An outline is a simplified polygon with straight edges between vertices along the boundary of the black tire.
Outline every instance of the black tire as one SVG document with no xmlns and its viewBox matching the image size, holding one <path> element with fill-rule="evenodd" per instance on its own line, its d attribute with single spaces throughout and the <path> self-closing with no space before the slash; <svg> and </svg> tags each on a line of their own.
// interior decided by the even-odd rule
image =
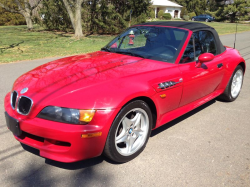
<svg viewBox="0 0 250 187">
<path fill-rule="evenodd" d="M 195 21 L 194 17 L 193 19 L 192 17 L 192 21 Z"/>
<path fill-rule="evenodd" d="M 234 71 L 229 81 L 225 90 L 223 94 L 221 94 L 218 98 L 224 101 L 231 102 L 235 100 L 236 100 L 240 93 L 240 92 L 236 95 L 238 96 L 233 97 L 231 93 L 232 88 L 232 84 L 233 78 L 236 73 L 239 69 L 240 72 L 241 70 L 243 75 L 242 82 L 240 89 L 241 89 L 241 88 L 243 84 L 244 75 L 243 71 L 244 72 L 242 67 L 239 64 Z"/>
<path fill-rule="evenodd" d="M 141 100 L 137 100 L 129 103 L 123 107 L 117 115 L 112 124 L 107 138 L 104 150 L 104 155 L 113 161 L 118 163 L 122 163 L 127 162 L 133 159 L 139 155 L 142 152 L 146 145 L 150 135 L 152 127 L 153 121 L 151 110 L 145 102 Z M 134 116 L 131 116 L 131 113 L 133 113 L 134 108 L 136 112 L 136 110 L 144 111 L 143 114 L 144 115 L 148 117 L 148 127 L 146 131 L 145 129 L 145 133 L 147 130 L 147 134 L 145 134 L 143 140 L 140 145 L 140 139 L 138 138 L 143 136 L 139 136 L 135 138 L 134 142 L 139 141 L 139 146 L 137 151 L 130 155 L 125 156 L 121 153 L 119 151 L 120 148 L 118 148 L 119 142 L 117 145 L 116 140 L 116 139 L 123 131 L 123 123 L 122 123 L 125 118 L 134 119 L 137 113 L 135 112 Z M 126 135 L 123 137 L 129 137 L 131 132 L 130 131 L 132 128 L 135 132 L 137 130 L 130 127 L 126 131 Z M 143 120 L 140 119 L 140 127 L 142 123 L 141 121 Z M 118 129 L 122 127 L 121 131 Z M 128 145 L 123 142 L 124 145 Z M 131 117 L 127 117 L 130 115 Z M 122 131 L 121 133 L 119 132 Z"/>
<path fill-rule="evenodd" d="M 207 20 L 206 18 L 205 22 L 209 22 L 208 18 Z"/>
</svg>

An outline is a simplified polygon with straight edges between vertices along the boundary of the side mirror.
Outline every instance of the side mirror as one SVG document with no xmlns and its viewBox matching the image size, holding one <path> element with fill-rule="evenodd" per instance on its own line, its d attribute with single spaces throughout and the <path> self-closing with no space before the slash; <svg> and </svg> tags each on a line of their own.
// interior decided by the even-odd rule
<svg viewBox="0 0 250 187">
<path fill-rule="evenodd" d="M 199 67 L 197 68 L 201 67 L 204 62 L 206 62 L 210 61 L 214 59 L 214 55 L 211 53 L 205 53 L 201 54 L 198 58 L 198 61 L 196 65 L 196 67 Z"/>
<path fill-rule="evenodd" d="M 198 58 L 198 61 L 201 63 L 207 62 L 213 60 L 214 59 L 214 55 L 211 53 L 205 53 L 201 54 Z"/>
</svg>

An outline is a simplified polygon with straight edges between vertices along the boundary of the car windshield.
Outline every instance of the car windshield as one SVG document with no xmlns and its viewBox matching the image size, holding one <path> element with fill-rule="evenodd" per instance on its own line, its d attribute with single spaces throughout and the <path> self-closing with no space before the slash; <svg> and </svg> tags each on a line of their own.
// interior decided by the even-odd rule
<svg viewBox="0 0 250 187">
<path fill-rule="evenodd" d="M 105 51 L 124 54 L 132 56 L 136 56 L 144 58 L 162 61 L 167 62 L 174 63 L 188 35 L 188 31 L 181 29 L 166 27 L 139 26 L 137 27 L 133 27 L 128 29 L 113 40 L 106 46 L 101 50 Z"/>
</svg>

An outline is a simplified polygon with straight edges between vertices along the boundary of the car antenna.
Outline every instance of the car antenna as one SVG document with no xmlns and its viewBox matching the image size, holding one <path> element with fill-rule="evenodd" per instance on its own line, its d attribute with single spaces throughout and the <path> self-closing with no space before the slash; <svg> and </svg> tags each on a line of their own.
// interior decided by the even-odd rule
<svg viewBox="0 0 250 187">
<path fill-rule="evenodd" d="M 235 44 L 236 44 L 237 25 L 238 25 L 237 20 L 236 20 L 236 32 L 235 33 L 234 49 L 235 49 Z M 237 19 L 237 18 L 236 18 Z"/>
</svg>

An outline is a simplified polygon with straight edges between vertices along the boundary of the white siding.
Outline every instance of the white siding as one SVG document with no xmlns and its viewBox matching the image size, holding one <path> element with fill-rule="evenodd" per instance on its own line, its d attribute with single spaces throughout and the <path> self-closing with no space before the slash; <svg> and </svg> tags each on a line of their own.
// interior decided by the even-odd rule
<svg viewBox="0 0 250 187">
<path fill-rule="evenodd" d="M 153 6 L 155 9 L 155 14 L 157 10 L 158 7 L 160 11 L 161 10 L 165 13 L 170 13 L 172 17 L 173 19 L 174 17 L 175 10 L 178 10 L 178 16 L 175 18 L 180 18 L 181 8 L 179 7 L 171 7 L 157 6 Z"/>
</svg>

